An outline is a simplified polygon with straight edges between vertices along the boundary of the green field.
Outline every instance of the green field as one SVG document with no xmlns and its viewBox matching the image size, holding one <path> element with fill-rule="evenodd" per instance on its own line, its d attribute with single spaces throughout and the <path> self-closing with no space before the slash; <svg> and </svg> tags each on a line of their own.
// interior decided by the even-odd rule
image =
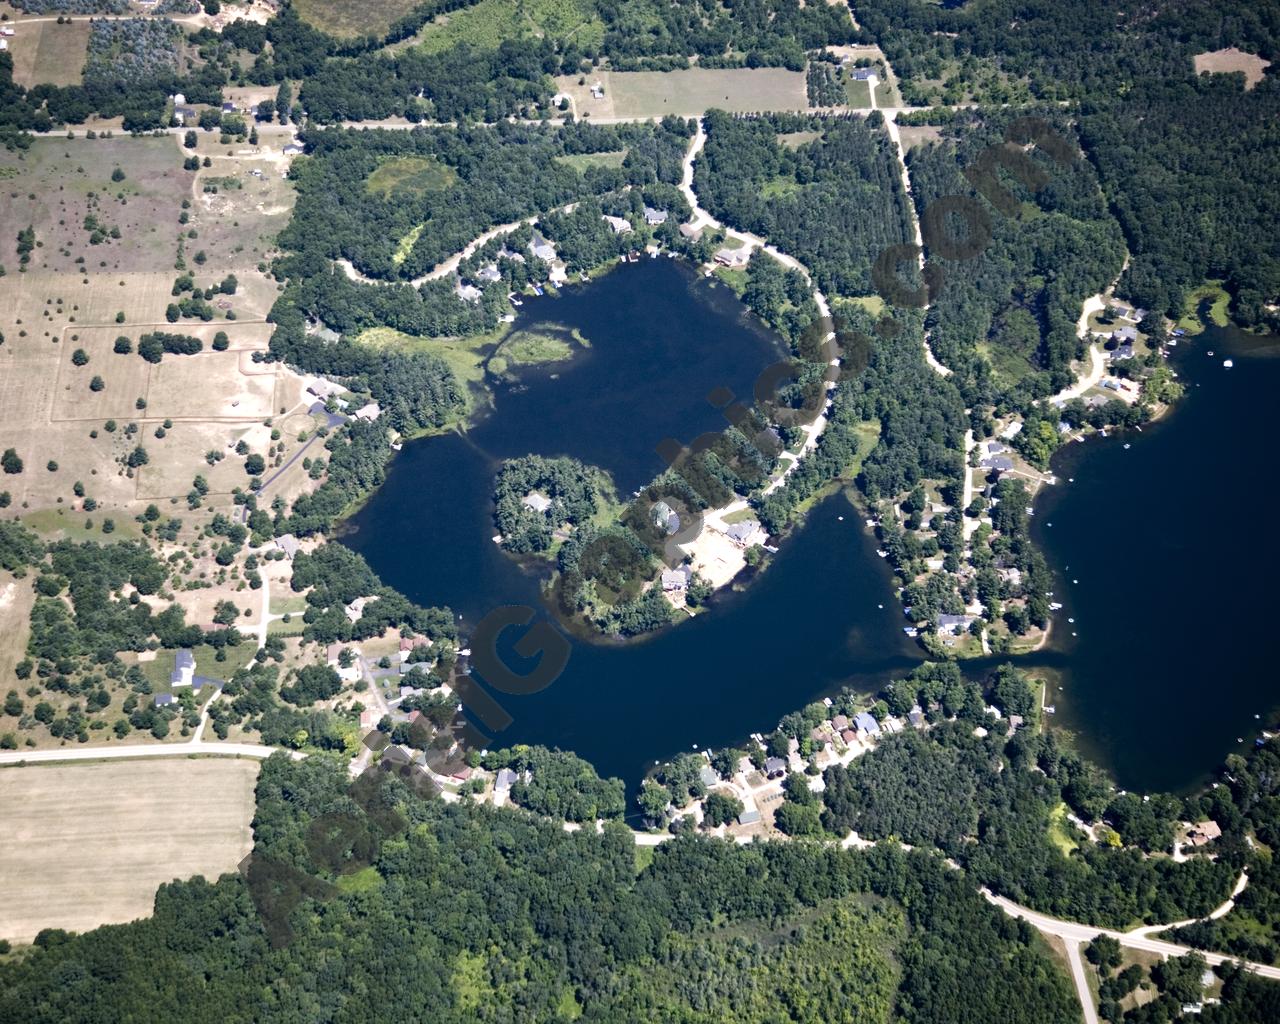
<svg viewBox="0 0 1280 1024">
<path fill-rule="evenodd" d="M 584 49 L 598 47 L 603 39 L 604 27 L 589 0 L 482 0 L 474 5 L 442 15 L 426 26 L 418 36 L 418 46 L 426 52 L 440 52 L 464 42 L 481 49 L 495 49 L 505 40 L 521 38 L 548 38 L 573 41 Z"/>
<path fill-rule="evenodd" d="M 1208 314 L 1210 322 L 1217 326 L 1226 326 L 1230 323 L 1228 311 L 1230 296 L 1220 280 L 1210 280 L 1188 293 L 1184 302 L 1184 310 L 1178 326 L 1190 334 L 1199 334 L 1205 328 L 1199 317 L 1199 306 L 1206 301 L 1210 303 Z"/>
<path fill-rule="evenodd" d="M 872 98 L 869 82 L 859 80 L 847 79 L 845 83 L 845 88 L 848 104 L 852 107 L 863 109 L 872 108 Z"/>
<path fill-rule="evenodd" d="M 421 0 L 333 0 L 295 0 L 294 7 L 303 21 L 320 30 L 340 39 L 349 39 L 364 36 L 383 37 L 393 24 L 419 6 Z"/>
<path fill-rule="evenodd" d="M 779 134 L 775 136 L 777 142 L 786 149 L 797 149 L 806 144 L 822 137 L 823 133 L 815 130 L 799 131 Z"/>
<path fill-rule="evenodd" d="M 367 178 L 365 183 L 367 192 L 381 195 L 383 199 L 399 198 L 422 195 L 447 189 L 457 180 L 456 171 L 433 158 L 416 156 L 402 156 L 383 161 Z"/>
<path fill-rule="evenodd" d="M 603 167 L 616 168 L 621 167 L 627 154 L 626 150 L 581 154 L 563 155 L 554 157 L 556 162 L 569 166 L 581 173 L 592 167 Z"/>
</svg>

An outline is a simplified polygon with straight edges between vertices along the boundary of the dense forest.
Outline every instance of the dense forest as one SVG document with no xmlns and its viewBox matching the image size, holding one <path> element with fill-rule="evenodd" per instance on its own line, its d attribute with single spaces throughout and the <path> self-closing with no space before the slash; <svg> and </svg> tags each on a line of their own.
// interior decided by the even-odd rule
<svg viewBox="0 0 1280 1024">
<path fill-rule="evenodd" d="M 1280 261 L 1275 232 L 1258 226 L 1276 223 L 1277 111 L 1280 95 L 1274 71 L 1280 58 L 1280 25 L 1275 7 L 1244 2 L 1136 6 L 1117 0 L 1098 3 L 1017 3 L 1005 0 L 950 6 L 915 0 L 871 0 L 858 6 L 859 23 L 884 49 L 900 79 L 907 103 L 954 102 L 965 96 L 1003 103 L 1014 83 L 1025 82 L 1034 98 L 1079 102 L 1079 132 L 1086 157 L 1096 165 L 1111 210 L 1122 226 L 1131 260 L 1119 292 L 1142 307 L 1178 314 L 1186 291 L 1207 278 L 1223 279 L 1233 297 L 1232 314 L 1245 324 L 1276 323 L 1276 312 L 1265 307 L 1280 291 Z M 1247 89 L 1240 75 L 1196 75 L 1192 59 L 1196 54 L 1234 46 L 1273 62 L 1260 83 Z M 951 82 L 944 97 L 925 82 Z"/>
<path fill-rule="evenodd" d="M 1003 917 L 935 858 L 879 849 L 866 854 L 792 843 L 740 847 L 718 840 L 679 838 L 641 859 L 629 832 L 619 826 L 567 835 L 559 824 L 518 810 L 495 811 L 420 799 L 393 779 L 367 792 L 350 787 L 344 763 L 317 756 L 296 764 L 279 755 L 265 763 L 259 780 L 254 857 L 246 874 L 163 885 L 152 918 L 75 937 L 47 930 L 27 955 L 0 965 L 0 1021 L 67 1022 L 191 1017 L 210 1020 L 633 1021 L 904 1021 L 945 1024 L 1053 1024 L 1077 1019 L 1069 983 L 1029 927 Z"/>
<path fill-rule="evenodd" d="M 816 118 L 788 115 L 743 118 L 712 111 L 705 118 L 707 141 L 695 168 L 695 188 L 703 205 L 722 220 L 742 230 L 758 233 L 809 268 L 819 289 L 827 293 L 851 296 L 872 294 L 871 265 L 882 250 L 911 239 L 909 201 L 902 191 L 894 150 L 877 117 Z M 779 143 L 780 133 L 819 131 L 820 137 L 791 149 Z"/>
<path fill-rule="evenodd" d="M 938 227 L 953 244 L 927 242 L 929 271 L 936 275 L 926 322 L 933 353 L 957 374 L 967 406 L 1026 406 L 1031 400 L 1055 393 L 1075 379 L 1069 364 L 1082 354 L 1076 328 L 1083 299 L 1104 290 L 1119 273 L 1124 259 L 1124 239 L 1107 209 L 1093 169 L 1087 160 L 1065 156 L 1078 148 L 1068 121 L 1051 107 L 1045 110 L 992 111 L 963 115 L 942 130 L 944 142 L 911 151 L 909 161 L 913 190 L 928 227 L 933 212 L 958 204 L 952 197 L 968 198 L 985 216 L 980 224 L 966 226 L 978 236 L 970 238 L 958 223 Z M 1029 117 L 1044 125 L 1033 134 L 1054 133 L 1053 145 L 1019 149 Z"/>
<path fill-rule="evenodd" d="M 586 524 L 598 513 L 600 500 L 608 500 L 613 493 L 612 481 L 604 471 L 568 457 L 550 458 L 532 455 L 505 461 L 496 476 L 494 499 L 494 518 L 505 549 L 517 554 L 544 552 L 551 547 L 554 533 L 567 524 L 574 527 Z"/>
</svg>

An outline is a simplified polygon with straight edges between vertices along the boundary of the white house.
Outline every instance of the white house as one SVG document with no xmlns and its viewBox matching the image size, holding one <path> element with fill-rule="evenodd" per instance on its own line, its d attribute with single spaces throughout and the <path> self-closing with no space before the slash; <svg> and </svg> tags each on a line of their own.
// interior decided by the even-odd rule
<svg viewBox="0 0 1280 1024">
<path fill-rule="evenodd" d="M 170 677 L 171 688 L 181 686 L 192 687 L 194 678 L 195 660 L 192 652 L 188 649 L 181 649 L 175 655 L 175 667 Z"/>
</svg>

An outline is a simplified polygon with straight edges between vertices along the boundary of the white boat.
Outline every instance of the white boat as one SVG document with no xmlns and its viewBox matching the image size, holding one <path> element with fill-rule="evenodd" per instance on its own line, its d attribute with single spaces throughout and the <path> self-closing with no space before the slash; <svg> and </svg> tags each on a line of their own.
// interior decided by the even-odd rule
<svg viewBox="0 0 1280 1024">
<path fill-rule="evenodd" d="M 1233 360 L 1229 359 L 1225 359 L 1223 363 L 1223 367 L 1229 369 L 1233 367 Z"/>
</svg>

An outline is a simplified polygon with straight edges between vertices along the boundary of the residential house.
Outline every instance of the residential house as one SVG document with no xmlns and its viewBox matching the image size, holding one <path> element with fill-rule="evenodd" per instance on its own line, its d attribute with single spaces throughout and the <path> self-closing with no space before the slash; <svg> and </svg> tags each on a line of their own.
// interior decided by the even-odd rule
<svg viewBox="0 0 1280 1024">
<path fill-rule="evenodd" d="M 153 699 L 153 705 L 156 707 L 166 707 L 177 703 L 177 698 L 171 694 L 156 694 Z"/>
<path fill-rule="evenodd" d="M 686 239 L 693 240 L 699 237 L 701 233 L 701 228 L 697 228 L 690 224 L 681 224 L 678 229 L 681 235 Z"/>
<path fill-rule="evenodd" d="M 921 728 L 925 724 L 925 720 L 923 710 L 919 705 L 914 705 L 908 713 L 907 718 L 910 725 L 915 728 Z"/>
<path fill-rule="evenodd" d="M 766 759 L 764 768 L 767 778 L 771 779 L 780 778 L 786 774 L 787 768 L 787 762 L 783 759 L 779 757 L 770 757 Z"/>
<path fill-rule="evenodd" d="M 364 609 L 371 599 L 367 597 L 358 597 L 344 607 L 344 612 L 349 621 L 353 623 L 357 622 L 361 618 Z"/>
<path fill-rule="evenodd" d="M 1221 828 L 1215 820 L 1207 820 L 1196 824 L 1188 831 L 1187 838 L 1189 843 L 1195 847 L 1200 847 L 1220 838 L 1222 834 Z"/>
<path fill-rule="evenodd" d="M 741 547 L 745 547 L 758 540 L 763 534 L 763 528 L 758 520 L 751 519 L 732 524 L 725 529 L 725 535 L 736 544 Z"/>
<path fill-rule="evenodd" d="M 663 592 L 678 592 L 686 590 L 693 572 L 690 567 L 682 565 L 674 569 L 667 569 L 662 572 L 661 581 Z"/>
<path fill-rule="evenodd" d="M 192 652 L 188 649 L 183 649 L 176 652 L 175 657 L 175 666 L 170 676 L 170 686 L 184 686 L 189 687 L 193 685 L 194 671 L 196 663 Z"/>
<path fill-rule="evenodd" d="M 645 205 L 643 209 L 645 221 L 648 226 L 658 226 L 664 224 L 668 218 L 668 212 Z"/>
<path fill-rule="evenodd" d="M 494 789 L 496 793 L 504 793 L 508 792 L 513 784 L 517 781 L 518 777 L 516 772 L 509 768 L 502 768 L 497 773 Z"/>
<path fill-rule="evenodd" d="M 285 534 L 275 539 L 274 544 L 277 549 L 284 553 L 286 557 L 292 559 L 300 549 L 300 544 L 295 535 L 291 534 Z"/>
<path fill-rule="evenodd" d="M 355 418 L 372 422 L 377 420 L 381 413 L 380 405 L 376 402 L 372 401 L 357 409 L 354 414 Z"/>
<path fill-rule="evenodd" d="M 957 635 L 967 630 L 974 620 L 974 616 L 964 615 L 941 614 L 938 618 L 937 631 L 939 635 Z"/>
<path fill-rule="evenodd" d="M 479 302 L 483 296 L 483 292 L 477 287 L 473 285 L 464 283 L 461 279 L 457 279 L 454 290 L 459 299 L 468 302 Z"/>
<path fill-rule="evenodd" d="M 713 768 L 708 765 L 704 765 L 699 771 L 699 777 L 701 782 L 705 787 L 710 788 L 716 785 L 720 782 L 719 776 Z"/>
<path fill-rule="evenodd" d="M 316 378 L 307 385 L 306 391 L 323 401 L 340 394 L 345 390 L 342 386 L 323 378 Z"/>
<path fill-rule="evenodd" d="M 477 280 L 490 283 L 500 281 L 502 276 L 496 264 L 490 264 L 476 271 L 474 276 Z"/>
<path fill-rule="evenodd" d="M 283 148 L 284 155 L 289 156 L 301 155 L 305 152 L 305 148 L 303 145 L 296 143 L 288 143 Z"/>
<path fill-rule="evenodd" d="M 549 510 L 553 503 L 551 499 L 537 491 L 531 491 L 522 498 L 522 504 L 536 512 L 544 514 Z"/>
<path fill-rule="evenodd" d="M 556 250 L 552 244 L 539 234 L 535 232 L 529 245 L 529 249 L 533 256 L 545 262 L 549 263 L 555 260 L 556 256 Z"/>
<path fill-rule="evenodd" d="M 353 657 L 350 665 L 344 668 L 341 664 L 341 654 L 344 646 L 338 642 L 330 645 L 326 649 L 326 662 L 329 667 L 335 670 L 342 681 L 348 683 L 352 683 L 360 680 L 361 672 L 358 657 Z"/>
<path fill-rule="evenodd" d="M 620 235 L 629 233 L 633 230 L 629 221 L 624 218 L 605 214 L 601 218 L 609 225 L 614 234 Z"/>
<path fill-rule="evenodd" d="M 848 717 L 842 714 L 837 714 L 830 720 L 833 728 L 837 733 L 841 733 L 849 727 L 849 721 Z"/>
<path fill-rule="evenodd" d="M 854 723 L 858 731 L 868 736 L 873 737 L 879 736 L 881 732 L 880 724 L 870 712 L 859 712 L 854 717 Z"/>
<path fill-rule="evenodd" d="M 238 109 L 234 103 L 229 101 L 224 101 L 221 106 L 221 113 L 233 114 L 238 113 Z"/>
<path fill-rule="evenodd" d="M 851 78 L 855 81 L 867 81 L 872 88 L 879 82 L 877 71 L 873 68 L 861 68 L 854 70 L 851 74 Z"/>
<path fill-rule="evenodd" d="M 761 822 L 761 814 L 756 808 L 742 811 L 737 820 L 739 825 L 747 826 Z"/>
<path fill-rule="evenodd" d="M 716 251 L 714 258 L 716 263 L 729 268 L 736 268 L 745 267 L 750 258 L 750 251 L 745 247 L 734 249 L 725 247 Z"/>
<path fill-rule="evenodd" d="M 857 739 L 857 735 L 855 731 L 849 728 L 847 728 L 841 731 L 840 736 L 843 742 L 847 745 L 852 744 Z"/>
<path fill-rule="evenodd" d="M 980 467 L 988 470 L 992 470 L 998 472 L 1006 472 L 1012 470 L 1015 464 L 1013 460 L 1006 456 L 992 456 L 981 461 Z"/>
<path fill-rule="evenodd" d="M 590 93 L 593 99 L 604 99 L 604 86 L 598 81 L 590 85 Z"/>
</svg>

